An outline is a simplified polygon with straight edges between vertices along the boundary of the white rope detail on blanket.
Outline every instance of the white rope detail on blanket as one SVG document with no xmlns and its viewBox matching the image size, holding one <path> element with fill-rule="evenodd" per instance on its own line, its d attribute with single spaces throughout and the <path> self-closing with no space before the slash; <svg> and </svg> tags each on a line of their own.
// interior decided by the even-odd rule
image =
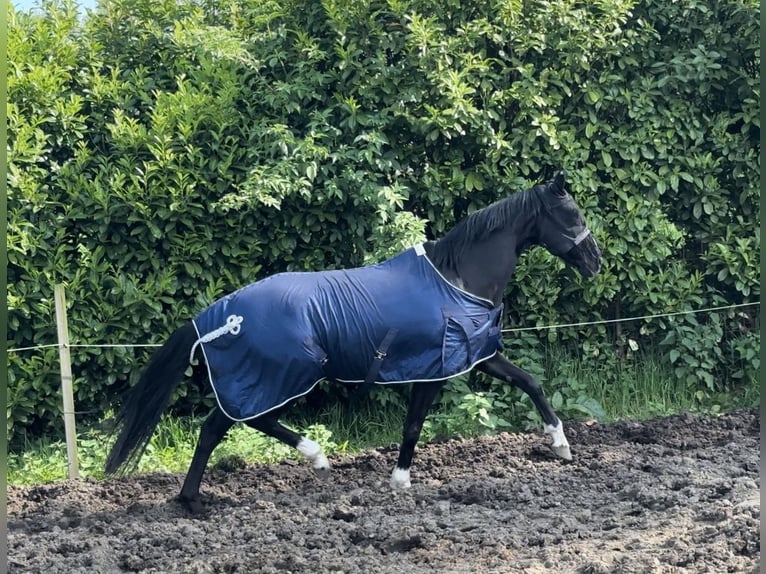
<svg viewBox="0 0 766 574">
<path fill-rule="evenodd" d="M 239 334 L 243 320 L 243 317 L 238 315 L 229 315 L 226 320 L 226 324 L 204 335 L 197 340 L 192 347 L 190 354 L 189 362 L 192 363 L 197 346 L 202 343 L 207 343 L 219 338 L 224 335 L 229 334 L 235 335 Z"/>
</svg>

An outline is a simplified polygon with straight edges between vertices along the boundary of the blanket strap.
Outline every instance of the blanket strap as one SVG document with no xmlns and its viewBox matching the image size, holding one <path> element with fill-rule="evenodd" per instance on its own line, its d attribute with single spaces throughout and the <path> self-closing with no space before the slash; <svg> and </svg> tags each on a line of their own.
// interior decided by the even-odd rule
<svg viewBox="0 0 766 574">
<path fill-rule="evenodd" d="M 375 353 L 372 363 L 361 386 L 352 393 L 353 399 L 360 399 L 368 393 L 374 383 L 376 378 L 387 355 L 388 349 L 398 333 L 398 329 L 390 328 Z"/>
</svg>

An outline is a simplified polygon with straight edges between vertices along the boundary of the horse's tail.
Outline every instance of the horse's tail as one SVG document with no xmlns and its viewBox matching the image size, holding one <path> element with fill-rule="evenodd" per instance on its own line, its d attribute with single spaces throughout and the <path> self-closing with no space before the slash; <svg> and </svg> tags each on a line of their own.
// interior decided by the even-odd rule
<svg viewBox="0 0 766 574">
<path fill-rule="evenodd" d="M 185 371 L 188 367 L 192 347 L 198 338 L 195 327 L 190 322 L 175 331 L 168 339 L 165 344 L 154 353 L 136 385 L 127 394 L 117 415 L 113 432 L 117 437 L 107 457 L 104 470 L 108 475 L 117 472 L 123 473 L 135 467 L 146 448 L 163 412 L 170 402 L 172 392 L 182 379 Z"/>
</svg>

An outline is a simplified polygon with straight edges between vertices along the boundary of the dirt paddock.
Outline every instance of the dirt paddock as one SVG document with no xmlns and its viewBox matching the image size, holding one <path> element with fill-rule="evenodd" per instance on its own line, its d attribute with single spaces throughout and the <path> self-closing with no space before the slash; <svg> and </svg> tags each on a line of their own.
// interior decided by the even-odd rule
<svg viewBox="0 0 766 574">
<path fill-rule="evenodd" d="M 397 453 L 394 446 L 347 457 L 331 457 L 331 476 L 320 479 L 303 461 L 253 466 L 227 472 L 211 469 L 202 484 L 209 513 L 193 518 L 174 500 L 183 477 L 179 475 L 133 476 L 118 480 L 73 482 L 8 489 L 9 567 L 11 573 L 299 573 L 478 573 L 482 572 L 643 573 L 757 572 L 760 556 L 759 445 L 760 416 L 755 409 L 716 418 L 682 415 L 645 422 L 565 425 L 575 460 L 569 464 L 557 461 L 547 448 L 548 437 L 541 434 L 508 434 L 420 446 L 412 471 L 413 488 L 393 493 L 387 483 Z"/>
</svg>

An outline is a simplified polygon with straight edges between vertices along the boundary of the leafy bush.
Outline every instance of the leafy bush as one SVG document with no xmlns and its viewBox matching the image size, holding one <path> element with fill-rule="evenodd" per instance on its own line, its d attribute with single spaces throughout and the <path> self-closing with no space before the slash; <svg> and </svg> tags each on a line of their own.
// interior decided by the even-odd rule
<svg viewBox="0 0 766 574">
<path fill-rule="evenodd" d="M 723 354 L 720 345 L 723 333 L 720 317 L 716 314 L 711 314 L 708 322 L 702 324 L 692 315 L 688 315 L 683 322 L 679 321 L 674 325 L 660 344 L 670 348 L 668 355 L 670 362 L 674 367 L 674 375 L 688 384 L 700 388 L 700 393 L 716 390 L 717 371 L 722 365 Z"/>
<path fill-rule="evenodd" d="M 37 16 L 10 10 L 8 86 L 9 344 L 14 347 L 55 343 L 52 285 L 66 283 L 72 343 L 155 343 L 222 294 L 277 271 L 346 267 L 378 260 L 426 236 L 436 237 L 468 213 L 567 167 L 575 194 L 604 250 L 604 273 L 586 282 L 541 249 L 524 255 L 506 297 L 509 324 L 531 326 L 654 314 L 706 305 L 760 300 L 756 261 L 759 256 L 759 4 L 751 0 L 725 3 L 618 0 L 575 4 L 422 0 L 369 1 L 103 0 L 95 11 L 81 19 L 72 0 L 51 0 Z M 621 325 L 619 330 L 549 330 L 547 340 L 604 350 L 629 339 L 647 345 L 675 331 L 676 366 L 691 369 L 693 360 L 722 359 L 724 378 L 743 369 L 737 328 L 704 331 L 713 339 L 684 346 L 694 334 L 683 325 L 648 321 Z M 55 430 L 60 409 L 55 351 L 11 354 L 8 424 L 12 437 Z M 73 354 L 78 409 L 97 420 L 134 381 L 148 350 L 77 348 Z M 182 384 L 178 409 L 211 405 L 198 388 Z M 562 408 L 578 411 L 584 403 L 575 388 L 560 391 Z M 512 404 L 488 382 L 479 381 L 483 399 Z M 700 391 L 709 389 L 705 375 L 699 375 Z"/>
</svg>

